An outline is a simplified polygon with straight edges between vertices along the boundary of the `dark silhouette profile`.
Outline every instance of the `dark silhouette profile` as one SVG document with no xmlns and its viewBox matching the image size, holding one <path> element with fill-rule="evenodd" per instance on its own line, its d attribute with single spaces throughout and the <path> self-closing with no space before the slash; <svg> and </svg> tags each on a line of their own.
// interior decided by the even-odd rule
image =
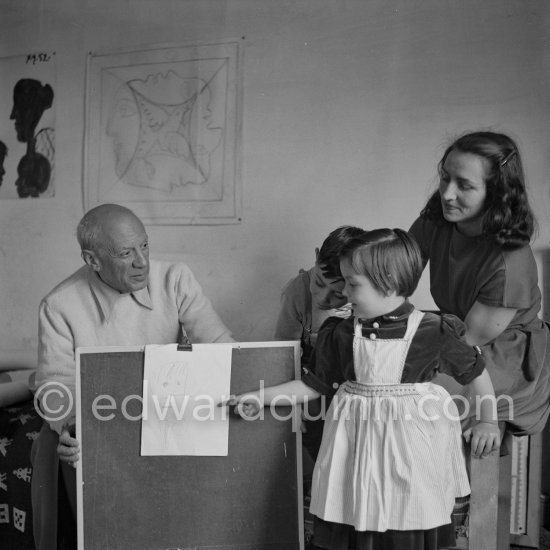
<svg viewBox="0 0 550 550">
<path fill-rule="evenodd" d="M 36 148 L 38 141 L 46 145 L 46 152 L 50 151 L 53 159 L 53 129 L 43 129 L 35 136 L 35 130 L 44 111 L 52 106 L 54 94 L 53 90 L 49 84 L 42 85 L 39 81 L 32 79 L 21 79 L 15 85 L 13 95 L 13 107 L 10 118 L 14 123 L 18 141 L 28 144 L 26 153 L 20 160 L 17 168 L 18 176 L 15 184 L 20 198 L 31 197 L 36 197 L 45 192 L 50 183 L 52 169 L 51 160 Z"/>
<path fill-rule="evenodd" d="M 6 145 L 1 141 L 0 142 L 0 185 L 2 184 L 3 178 L 5 174 L 4 161 L 7 155 L 8 149 Z"/>
</svg>

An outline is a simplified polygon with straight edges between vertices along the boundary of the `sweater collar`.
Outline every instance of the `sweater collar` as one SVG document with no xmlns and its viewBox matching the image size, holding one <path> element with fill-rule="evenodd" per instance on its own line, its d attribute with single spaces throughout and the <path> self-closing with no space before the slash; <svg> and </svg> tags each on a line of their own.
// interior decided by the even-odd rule
<svg viewBox="0 0 550 550">
<path fill-rule="evenodd" d="M 121 293 L 111 287 L 103 282 L 96 272 L 91 269 L 88 272 L 88 280 L 92 293 L 95 298 L 101 313 L 104 322 L 108 322 L 117 302 L 129 295 L 133 299 L 141 306 L 146 308 L 152 310 L 153 306 L 148 286 L 140 290 L 129 293 Z"/>
</svg>

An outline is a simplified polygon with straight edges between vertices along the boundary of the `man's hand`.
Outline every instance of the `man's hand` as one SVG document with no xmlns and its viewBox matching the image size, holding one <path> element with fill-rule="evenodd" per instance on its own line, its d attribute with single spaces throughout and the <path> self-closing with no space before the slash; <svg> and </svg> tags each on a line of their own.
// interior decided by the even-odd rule
<svg viewBox="0 0 550 550">
<path fill-rule="evenodd" d="M 78 462 L 80 453 L 79 443 L 77 439 L 71 436 L 71 434 L 68 428 L 64 428 L 60 434 L 59 441 L 57 448 L 57 452 L 61 461 L 69 463 L 76 468 L 76 463 Z"/>
</svg>

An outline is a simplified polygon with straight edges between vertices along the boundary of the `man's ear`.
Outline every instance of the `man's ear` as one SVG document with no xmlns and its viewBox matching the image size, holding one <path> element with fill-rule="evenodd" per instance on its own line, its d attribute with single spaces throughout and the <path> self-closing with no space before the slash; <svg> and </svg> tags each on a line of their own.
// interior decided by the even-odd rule
<svg viewBox="0 0 550 550">
<path fill-rule="evenodd" d="M 85 263 L 93 269 L 94 271 L 99 272 L 101 268 L 101 264 L 95 252 L 91 250 L 83 249 L 81 252 L 81 256 Z"/>
<path fill-rule="evenodd" d="M 317 262 L 320 250 L 318 249 L 320 248 L 315 248 L 315 250 L 316 262 Z"/>
</svg>

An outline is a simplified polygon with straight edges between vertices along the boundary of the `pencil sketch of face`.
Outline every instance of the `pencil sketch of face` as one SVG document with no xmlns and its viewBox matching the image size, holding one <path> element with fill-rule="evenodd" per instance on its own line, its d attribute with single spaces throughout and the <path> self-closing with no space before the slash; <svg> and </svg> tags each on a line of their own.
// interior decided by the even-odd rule
<svg viewBox="0 0 550 550">
<path fill-rule="evenodd" d="M 175 423 L 181 420 L 183 415 L 179 415 L 179 411 L 183 411 L 187 404 L 185 398 L 188 394 L 189 378 L 189 369 L 187 363 L 173 363 L 168 365 L 163 365 L 159 370 L 156 378 L 155 389 L 159 404 L 162 408 L 162 418 L 169 423 Z M 178 421 L 178 414 L 180 417 Z"/>
<path fill-rule="evenodd" d="M 211 104 L 211 92 L 209 86 L 204 85 L 200 91 L 193 107 L 190 119 L 190 135 L 192 136 L 191 147 L 194 158 L 204 177 L 208 179 L 210 172 L 210 155 L 216 150 L 220 143 L 222 135 L 222 128 L 214 122 Z"/>
<path fill-rule="evenodd" d="M 115 102 L 106 132 L 112 138 L 116 174 L 120 180 L 130 185 L 145 187 L 170 193 L 175 188 L 190 184 L 203 184 L 209 176 L 209 154 L 219 143 L 221 130 L 211 126 L 209 109 L 202 99 L 203 94 L 210 93 L 207 85 L 202 79 L 182 77 L 169 70 L 166 74 L 158 73 L 150 75 L 143 79 L 136 79 L 126 82 L 117 92 Z"/>
<path fill-rule="evenodd" d="M 113 107 L 110 113 L 109 120 L 106 131 L 108 136 L 112 137 L 112 143 L 115 160 L 115 171 L 119 179 L 123 179 L 137 148 L 137 141 L 139 136 L 140 122 L 138 108 L 133 94 L 128 85 L 124 84 L 118 89 Z"/>
</svg>

